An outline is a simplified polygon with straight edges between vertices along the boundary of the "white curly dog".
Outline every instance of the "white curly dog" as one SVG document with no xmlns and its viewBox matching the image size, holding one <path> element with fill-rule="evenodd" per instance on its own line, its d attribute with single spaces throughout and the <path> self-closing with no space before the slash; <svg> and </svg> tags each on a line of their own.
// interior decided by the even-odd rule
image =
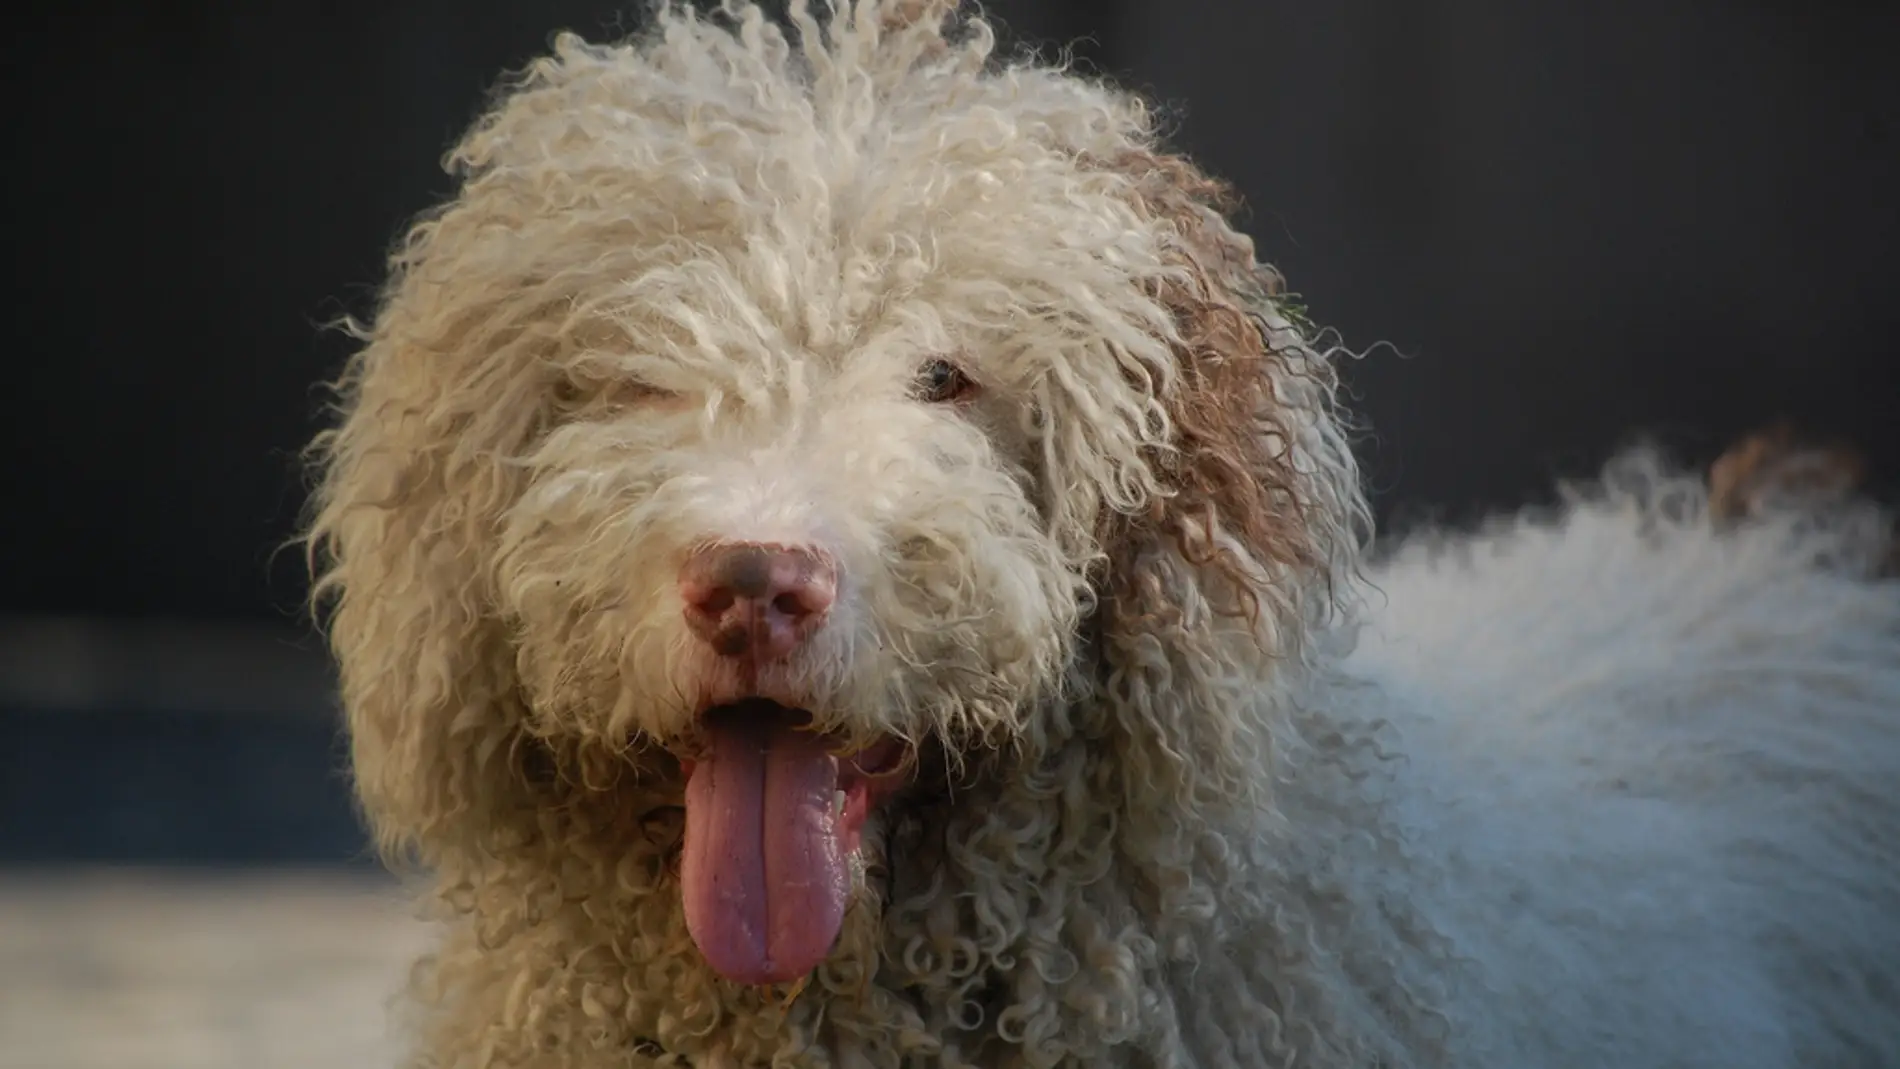
<svg viewBox="0 0 1900 1069">
<path fill-rule="evenodd" d="M 1875 577 L 1887 520 L 1870 506 L 1836 498 L 1717 525 L 1701 482 L 1633 457 L 1553 514 L 1410 542 L 1374 558 L 1331 358 L 1223 213 L 1223 188 L 1159 146 L 1154 115 L 1134 96 L 1035 62 L 998 62 L 990 28 L 945 0 L 851 0 L 777 24 L 737 0 L 711 15 L 666 6 L 643 36 L 606 48 L 567 37 L 507 89 L 450 156 L 459 192 L 399 245 L 387 294 L 342 382 L 338 426 L 321 439 L 313 544 L 341 668 L 358 790 L 383 848 L 426 872 L 444 942 L 416 974 L 413 1065 L 446 1069 L 752 1066 L 1499 1067 L 1503 1069 L 1893 1069 L 1900 1057 L 1900 584 Z"/>
</svg>

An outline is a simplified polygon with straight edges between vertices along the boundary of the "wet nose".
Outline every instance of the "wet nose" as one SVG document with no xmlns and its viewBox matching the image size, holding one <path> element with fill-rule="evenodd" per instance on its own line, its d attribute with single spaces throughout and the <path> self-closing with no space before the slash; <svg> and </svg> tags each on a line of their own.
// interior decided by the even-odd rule
<svg viewBox="0 0 1900 1069">
<path fill-rule="evenodd" d="M 823 621 L 836 598 L 836 572 L 824 557 L 806 549 L 757 543 L 721 543 L 695 552 L 685 563 L 678 578 L 688 627 L 720 656 L 765 661 L 783 658 L 799 647 Z"/>
</svg>

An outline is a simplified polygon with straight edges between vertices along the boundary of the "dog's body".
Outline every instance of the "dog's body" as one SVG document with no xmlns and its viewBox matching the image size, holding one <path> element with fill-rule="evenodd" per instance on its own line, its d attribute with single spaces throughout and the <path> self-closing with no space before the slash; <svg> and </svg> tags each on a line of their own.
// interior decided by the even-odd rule
<svg viewBox="0 0 1900 1069">
<path fill-rule="evenodd" d="M 1894 592 L 1861 581 L 1878 527 L 1806 531 L 1793 513 L 1725 536 L 1713 534 L 1697 483 L 1659 478 L 1652 462 L 1638 456 L 1612 472 L 1609 493 L 1572 503 L 1560 516 L 1445 545 L 1420 540 L 1375 572 L 1368 629 L 1343 671 L 1368 683 L 1355 707 L 1390 720 L 1406 760 L 1395 775 L 1405 833 L 1440 882 L 1402 892 L 1469 965 L 1463 1007 L 1470 1035 L 1486 1034 L 1486 1052 L 1456 1055 L 1453 1065 L 1874 1066 L 1896 1058 L 1896 1002 L 1895 725 L 1899 713 Z M 1852 574 L 1821 574 L 1812 563 L 1847 553 Z"/>
<path fill-rule="evenodd" d="M 1417 537 L 1367 564 L 1364 499 L 1335 398 L 1335 373 L 1220 210 L 1220 188 L 1156 146 L 1151 116 L 1136 99 L 1038 66 L 996 67 L 985 26 L 949 17 L 950 0 L 864 0 L 825 24 L 793 4 L 794 41 L 745 7 L 726 26 L 667 11 L 649 37 L 616 49 L 562 41 L 456 150 L 462 191 L 402 245 L 387 300 L 345 382 L 342 425 L 322 441 L 317 522 L 362 800 L 383 845 L 430 870 L 446 942 L 420 978 L 419 1065 L 447 1069 L 745 1066 L 1884 1067 L 1900 1060 L 1900 584 L 1874 578 L 1888 543 L 1884 516 L 1844 496 L 1716 518 L 1701 484 L 1637 456 L 1558 514 L 1469 537 Z"/>
</svg>

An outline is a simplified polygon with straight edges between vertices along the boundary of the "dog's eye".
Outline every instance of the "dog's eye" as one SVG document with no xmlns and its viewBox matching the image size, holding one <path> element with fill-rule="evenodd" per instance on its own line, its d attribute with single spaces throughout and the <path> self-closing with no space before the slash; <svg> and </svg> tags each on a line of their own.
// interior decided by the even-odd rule
<svg viewBox="0 0 1900 1069">
<path fill-rule="evenodd" d="M 557 383 L 555 389 L 555 399 L 562 407 L 573 410 L 616 410 L 634 407 L 646 402 L 669 399 L 673 394 L 639 380 L 623 376 L 610 378 L 584 377 L 568 377 Z"/>
<path fill-rule="evenodd" d="M 669 399 L 673 396 L 670 392 L 643 381 L 632 379 L 623 379 L 614 383 L 606 392 L 607 400 L 622 405 L 630 405 L 649 401 Z"/>
<path fill-rule="evenodd" d="M 975 385 L 963 371 L 951 362 L 938 358 L 927 361 L 920 370 L 916 379 L 915 394 L 919 399 L 932 403 L 947 403 L 965 399 L 975 391 Z"/>
</svg>

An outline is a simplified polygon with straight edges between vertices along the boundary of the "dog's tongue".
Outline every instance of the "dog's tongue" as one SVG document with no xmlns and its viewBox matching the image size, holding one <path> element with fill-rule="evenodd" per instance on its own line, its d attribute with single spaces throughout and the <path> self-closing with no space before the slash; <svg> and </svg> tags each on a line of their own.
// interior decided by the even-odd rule
<svg viewBox="0 0 1900 1069">
<path fill-rule="evenodd" d="M 781 715 L 728 715 L 707 723 L 712 752 L 693 767 L 686 789 L 686 824 L 681 871 L 684 914 L 691 936 L 710 966 L 731 981 L 748 984 L 778 983 L 806 976 L 827 957 L 841 927 L 850 881 L 834 798 L 838 783 L 838 764 L 817 735 L 792 728 Z"/>
</svg>

